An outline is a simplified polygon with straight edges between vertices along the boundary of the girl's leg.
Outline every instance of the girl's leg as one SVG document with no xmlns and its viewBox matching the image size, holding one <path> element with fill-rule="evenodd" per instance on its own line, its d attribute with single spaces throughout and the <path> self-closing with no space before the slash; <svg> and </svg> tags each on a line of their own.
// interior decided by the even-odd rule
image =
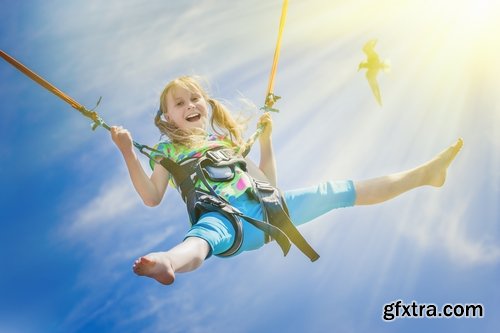
<svg viewBox="0 0 500 333">
<path fill-rule="evenodd" d="M 169 284 L 173 283 L 177 272 L 188 272 L 200 267 L 204 260 L 212 254 L 216 255 L 224 252 L 232 246 L 235 238 L 235 232 L 231 222 L 222 215 L 216 212 L 210 212 L 202 215 L 197 223 L 191 227 L 186 236 L 184 241 L 170 250 L 165 252 L 154 252 L 140 258 L 134 264 L 133 269 L 136 274 L 150 277 L 155 279 L 162 284 Z"/>
<path fill-rule="evenodd" d="M 349 180 L 345 181 L 329 181 L 321 183 L 317 185 L 304 188 L 286 191 L 284 193 L 285 200 L 291 220 L 295 226 L 306 223 L 334 209 L 354 206 L 356 198 L 354 183 Z"/>
<path fill-rule="evenodd" d="M 464 143 L 459 139 L 456 143 L 426 163 L 416 168 L 403 172 L 368 180 L 352 182 L 348 181 L 325 182 L 316 186 L 284 192 L 284 195 L 292 222 L 297 226 L 308 222 L 334 209 L 356 205 L 366 205 L 379 203 L 390 199 L 418 186 L 429 185 L 438 187 L 444 184 L 447 169 Z"/>
<path fill-rule="evenodd" d="M 157 252 L 151 253 L 136 260 L 133 266 L 133 271 L 138 275 L 151 277 L 163 284 L 168 285 L 174 282 L 176 272 L 188 272 L 200 267 L 210 251 L 210 246 L 206 240 L 198 237 L 188 237 L 181 243 L 170 250 L 165 252 Z"/>
<path fill-rule="evenodd" d="M 414 188 L 427 185 L 436 187 L 440 187 L 445 183 L 447 169 L 463 145 L 462 139 L 458 139 L 457 142 L 439 154 L 431 160 L 413 169 L 398 173 L 367 180 L 359 181 L 354 182 L 356 193 L 356 198 L 355 205 L 366 205 L 375 204 L 386 201 Z"/>
</svg>

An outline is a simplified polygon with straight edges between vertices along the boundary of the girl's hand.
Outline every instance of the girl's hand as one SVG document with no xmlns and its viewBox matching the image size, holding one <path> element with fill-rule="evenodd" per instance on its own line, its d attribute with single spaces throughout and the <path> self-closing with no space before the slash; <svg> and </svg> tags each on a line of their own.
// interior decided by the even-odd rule
<svg viewBox="0 0 500 333">
<path fill-rule="evenodd" d="M 116 145 L 122 152 L 123 153 L 125 153 L 133 151 L 133 144 L 132 137 L 129 131 L 120 126 L 112 126 L 111 129 L 111 135 L 112 139 Z"/>
<path fill-rule="evenodd" d="M 263 130 L 260 136 L 260 140 L 270 140 L 272 131 L 272 120 L 271 116 L 269 112 L 265 112 L 259 119 L 258 124 L 258 126 L 263 126 Z"/>
</svg>

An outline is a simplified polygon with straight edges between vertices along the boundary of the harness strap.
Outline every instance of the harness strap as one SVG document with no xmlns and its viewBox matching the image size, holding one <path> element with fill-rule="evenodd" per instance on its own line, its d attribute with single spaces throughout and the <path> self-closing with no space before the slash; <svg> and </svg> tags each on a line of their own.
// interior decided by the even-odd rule
<svg viewBox="0 0 500 333">
<path fill-rule="evenodd" d="M 242 223 L 239 217 L 233 212 L 232 207 L 227 205 L 223 202 L 212 196 L 206 194 L 202 194 L 198 195 L 198 199 L 194 205 L 195 215 L 200 215 L 196 217 L 202 216 L 202 212 L 217 212 L 223 215 L 230 221 L 233 226 L 235 230 L 235 239 L 233 243 L 229 249 L 222 253 L 217 256 L 229 256 L 233 255 L 240 249 L 243 242 L 243 228 Z"/>
<path fill-rule="evenodd" d="M 176 184 L 180 189 L 183 201 L 186 201 L 187 196 L 190 191 L 192 187 L 192 180 L 191 178 L 192 174 L 188 172 L 189 168 L 184 168 L 172 160 L 164 157 L 159 162 L 174 178 Z"/>
<path fill-rule="evenodd" d="M 228 204 L 224 201 L 217 198 L 209 194 L 205 194 L 198 197 L 199 201 L 196 203 L 195 207 L 198 205 L 210 211 L 216 211 L 224 215 L 227 219 L 231 221 L 235 227 L 236 237 L 231 248 L 223 253 L 217 255 L 222 256 L 230 256 L 234 254 L 238 251 L 242 244 L 244 236 L 240 219 L 243 219 L 254 226 L 275 239 L 282 250 L 285 256 L 289 251 L 291 244 L 288 238 L 284 232 L 275 226 L 260 220 L 247 216 L 233 206 Z"/>
<path fill-rule="evenodd" d="M 264 208 L 268 221 L 283 232 L 295 246 L 313 262 L 319 259 L 319 255 L 310 245 L 300 233 L 292 222 L 288 214 L 281 203 L 283 202 L 280 191 L 266 182 L 254 180 L 254 183 L 257 195 Z"/>
<path fill-rule="evenodd" d="M 290 240 L 287 234 L 281 229 L 276 226 L 266 222 L 259 220 L 255 219 L 245 215 L 241 215 L 241 217 L 251 224 L 257 228 L 261 230 L 267 235 L 271 236 L 277 242 L 280 247 L 282 251 L 284 256 L 286 256 L 290 250 L 291 244 Z"/>
</svg>

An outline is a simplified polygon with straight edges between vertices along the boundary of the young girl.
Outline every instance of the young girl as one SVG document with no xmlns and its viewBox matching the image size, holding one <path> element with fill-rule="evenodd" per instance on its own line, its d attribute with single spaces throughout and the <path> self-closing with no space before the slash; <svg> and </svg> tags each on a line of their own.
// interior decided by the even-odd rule
<svg viewBox="0 0 500 333">
<path fill-rule="evenodd" d="M 180 77 L 168 83 L 160 97 L 160 108 L 154 122 L 167 139 L 155 147 L 161 153 L 153 153 L 151 157 L 158 161 L 165 156 L 176 162 L 201 158 L 208 152 L 218 147 L 230 148 L 237 152 L 244 146 L 241 127 L 222 104 L 208 96 L 197 80 L 192 77 Z M 448 167 L 464 144 L 459 138 L 454 144 L 427 162 L 413 169 L 390 175 L 363 181 L 328 181 L 312 187 L 285 192 L 283 196 L 291 221 L 297 226 L 307 222 L 335 208 L 375 204 L 388 200 L 416 187 L 427 185 L 439 187 L 444 184 Z M 237 238 L 241 237 L 227 216 L 217 211 L 204 212 L 194 221 L 183 242 L 168 251 L 151 253 L 136 260 L 132 268 L 136 274 L 151 277 L 163 284 L 173 284 L 176 273 L 194 271 L 212 254 L 218 256 L 231 249 Z M 258 220 L 264 220 L 263 208 L 251 191 L 254 179 L 266 181 L 276 187 L 276 167 L 272 143 L 272 121 L 269 113 L 260 116 L 259 123 L 265 127 L 259 138 L 260 148 L 260 162 L 258 166 L 247 160 L 246 168 L 236 164 L 232 179 L 221 181 L 210 181 L 210 185 L 221 199 L 245 215 Z M 134 151 L 130 133 L 121 127 L 112 126 L 111 136 L 124 158 L 134 187 L 147 206 L 156 206 L 161 202 L 172 175 L 162 166 L 152 161 L 153 172 L 150 176 L 144 171 Z M 266 233 L 243 219 L 241 245 L 232 255 L 259 248 L 265 244 Z M 195 182 L 197 188 L 205 186 L 199 180 Z"/>
</svg>

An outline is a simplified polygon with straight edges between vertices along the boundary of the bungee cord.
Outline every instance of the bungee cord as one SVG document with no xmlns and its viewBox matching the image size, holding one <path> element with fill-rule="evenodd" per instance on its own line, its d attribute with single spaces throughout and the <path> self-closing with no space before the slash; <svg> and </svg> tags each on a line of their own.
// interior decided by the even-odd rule
<svg viewBox="0 0 500 333">
<path fill-rule="evenodd" d="M 279 110 L 273 107 L 275 102 L 282 97 L 274 95 L 274 82 L 277 70 L 281 47 L 281 42 L 287 15 L 288 5 L 288 0 L 284 0 L 283 2 L 278 32 L 278 36 L 272 63 L 264 105 L 261 109 L 265 112 L 279 112 Z M 260 124 L 257 129 L 254 133 L 241 148 L 239 152 L 244 156 L 248 155 L 252 146 L 263 131 L 264 127 Z"/>
</svg>

